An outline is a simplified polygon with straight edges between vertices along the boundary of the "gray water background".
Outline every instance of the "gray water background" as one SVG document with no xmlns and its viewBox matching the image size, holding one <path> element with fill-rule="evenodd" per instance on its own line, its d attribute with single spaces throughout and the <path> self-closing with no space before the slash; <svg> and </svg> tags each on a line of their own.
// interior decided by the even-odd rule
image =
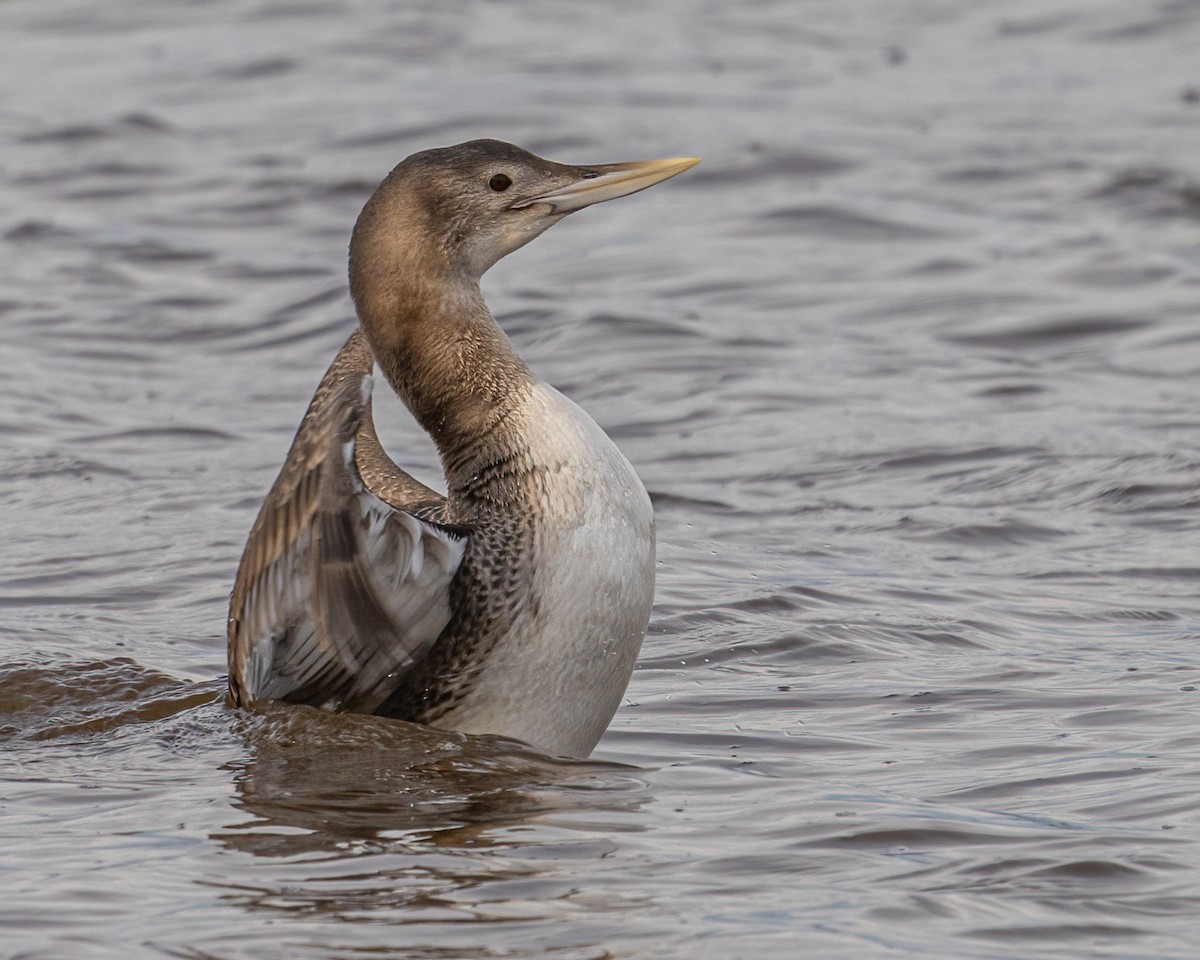
<svg viewBox="0 0 1200 960">
<path fill-rule="evenodd" d="M 1183 0 L 810 0 L 806 2 L 203 2 L 9 0 L 0 6 L 0 950 L 4 958 L 689 958 L 1194 958 L 1200 955 L 1200 767 L 1197 528 L 1200 470 L 1200 4 Z M 499 136 L 556 159 L 584 163 L 697 153 L 704 165 L 650 193 L 582 213 L 499 265 L 485 281 L 495 311 L 532 367 L 591 411 L 636 465 L 655 501 L 660 534 L 658 604 L 627 699 L 591 763 L 564 763 L 507 743 L 283 707 L 240 716 L 221 705 L 225 604 L 241 545 L 321 371 L 353 323 L 343 275 L 349 227 L 375 183 L 408 152 L 480 136 Z M 409 420 L 389 413 L 385 433 L 397 460 L 435 482 L 437 458 Z"/>
</svg>

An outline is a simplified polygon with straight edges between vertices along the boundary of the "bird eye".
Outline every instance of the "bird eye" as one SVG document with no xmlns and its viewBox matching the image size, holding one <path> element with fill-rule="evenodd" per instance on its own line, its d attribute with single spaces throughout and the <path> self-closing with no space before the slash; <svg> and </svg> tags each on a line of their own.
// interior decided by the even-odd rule
<svg viewBox="0 0 1200 960">
<path fill-rule="evenodd" d="M 492 190 L 498 192 L 502 192 L 508 189 L 513 183 L 512 179 L 507 174 L 499 173 L 490 178 L 489 185 Z"/>
</svg>

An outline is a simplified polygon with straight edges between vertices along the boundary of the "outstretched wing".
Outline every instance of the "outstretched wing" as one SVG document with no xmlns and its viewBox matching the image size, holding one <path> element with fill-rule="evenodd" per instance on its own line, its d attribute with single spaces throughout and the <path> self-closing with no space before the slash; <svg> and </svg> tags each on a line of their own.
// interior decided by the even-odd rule
<svg viewBox="0 0 1200 960">
<path fill-rule="evenodd" d="M 449 587 L 465 550 L 467 532 L 418 518 L 441 506 L 443 498 L 396 467 L 378 445 L 370 415 L 372 355 L 359 330 L 342 347 L 319 386 L 278 476 L 251 531 L 234 586 L 228 627 L 230 688 L 234 702 L 244 705 L 260 699 L 279 699 L 371 713 L 399 683 L 399 677 L 423 657 L 449 620 Z"/>
</svg>

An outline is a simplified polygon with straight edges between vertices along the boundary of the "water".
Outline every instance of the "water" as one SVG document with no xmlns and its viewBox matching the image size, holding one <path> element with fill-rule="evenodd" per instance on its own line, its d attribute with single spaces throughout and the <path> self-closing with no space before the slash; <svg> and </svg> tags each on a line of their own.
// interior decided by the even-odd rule
<svg viewBox="0 0 1200 960">
<path fill-rule="evenodd" d="M 1048 0 L 682 3 L 93 3 L 14 0 L 0 7 L 0 359 L 0 516 L 7 546 L 0 558 L 0 955 L 16 958 L 757 958 L 1195 958 L 1200 901 L 1198 513 L 1200 374 L 1200 3 Z M 655 500 L 660 534 L 659 597 L 641 665 L 610 731 L 586 764 L 541 757 L 517 745 L 287 707 L 237 715 L 221 705 L 225 601 L 244 537 L 318 377 L 353 321 L 343 278 L 348 228 L 372 186 L 406 153 L 481 135 L 578 163 L 699 153 L 703 166 L 651 192 L 573 217 L 490 273 L 485 291 L 528 362 L 593 413 L 636 464 Z M 423 479 L 436 479 L 436 458 L 410 422 L 387 416 L 388 446 Z"/>
</svg>

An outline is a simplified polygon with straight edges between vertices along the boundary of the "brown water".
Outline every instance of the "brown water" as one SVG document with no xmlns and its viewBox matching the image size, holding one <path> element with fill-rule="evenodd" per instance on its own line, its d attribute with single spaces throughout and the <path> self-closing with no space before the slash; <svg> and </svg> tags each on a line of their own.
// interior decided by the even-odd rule
<svg viewBox="0 0 1200 960">
<path fill-rule="evenodd" d="M 0 6 L 0 524 L 0 956 L 7 958 L 534 958 L 1195 958 L 1200 952 L 1200 556 L 1200 4 L 1186 0 L 635 3 L 114 2 L 13 0 Z M 560 160 L 587 162 L 700 153 L 704 166 L 650 193 L 574 217 L 494 270 L 486 292 L 529 363 L 591 411 L 635 462 L 655 500 L 661 538 L 658 602 L 639 671 L 593 763 L 564 763 L 509 744 L 288 707 L 238 715 L 221 705 L 224 607 L 242 541 L 318 377 L 352 322 L 343 276 L 348 229 L 371 187 L 408 152 L 479 136 L 499 136 Z M 393 415 L 388 445 L 424 478 L 437 476 L 434 454 L 410 423 Z"/>
</svg>

